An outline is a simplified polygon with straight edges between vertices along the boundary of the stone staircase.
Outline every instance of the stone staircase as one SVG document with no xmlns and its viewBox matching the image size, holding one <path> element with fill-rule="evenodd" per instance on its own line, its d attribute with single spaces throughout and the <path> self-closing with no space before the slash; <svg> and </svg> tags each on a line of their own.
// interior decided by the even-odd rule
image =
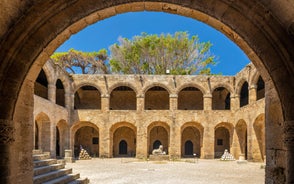
<svg viewBox="0 0 294 184">
<path fill-rule="evenodd" d="M 72 173 L 72 169 L 69 169 L 65 168 L 65 161 L 63 160 L 51 159 L 50 157 L 50 153 L 48 152 L 44 152 L 44 153 L 40 150 L 33 150 L 34 173 L 34 179 L 33 177 L 34 184 L 88 184 L 90 180 L 86 179 L 80 179 L 80 175 L 78 174 L 74 174 Z"/>
</svg>

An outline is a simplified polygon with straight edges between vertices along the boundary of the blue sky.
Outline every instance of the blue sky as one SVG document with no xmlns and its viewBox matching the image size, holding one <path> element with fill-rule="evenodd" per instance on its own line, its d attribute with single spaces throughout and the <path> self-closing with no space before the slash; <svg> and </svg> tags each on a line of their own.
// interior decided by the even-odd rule
<svg viewBox="0 0 294 184">
<path fill-rule="evenodd" d="M 211 68 L 213 73 L 221 73 L 224 75 L 233 75 L 240 71 L 242 68 L 250 62 L 248 58 L 241 49 L 224 35 L 222 33 L 207 25 L 194 19 L 181 16 L 159 12 L 133 12 L 131 13 L 126 13 L 114 16 L 98 22 L 86 28 L 74 35 L 57 49 L 56 52 L 63 52 L 67 51 L 71 48 L 78 50 L 90 52 L 91 51 L 97 51 L 103 48 L 108 49 L 110 45 L 116 43 L 119 36 L 125 37 L 129 39 L 136 35 L 139 35 L 144 32 L 151 34 L 171 33 L 172 34 L 177 31 L 188 31 L 190 35 L 198 35 L 201 42 L 209 41 L 214 45 L 210 48 L 212 53 L 217 56 L 218 64 Z"/>
</svg>

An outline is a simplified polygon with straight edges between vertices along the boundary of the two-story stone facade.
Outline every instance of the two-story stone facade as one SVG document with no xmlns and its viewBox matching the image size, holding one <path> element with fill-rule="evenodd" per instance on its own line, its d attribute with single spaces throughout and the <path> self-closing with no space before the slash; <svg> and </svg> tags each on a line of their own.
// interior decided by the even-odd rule
<svg viewBox="0 0 294 184">
<path fill-rule="evenodd" d="M 263 161 L 265 154 L 265 132 L 264 128 L 265 116 L 265 90 L 263 81 L 253 64 L 247 65 L 244 69 L 234 76 L 162 75 L 69 75 L 59 67 L 47 61 L 35 83 L 34 109 L 35 127 L 35 148 L 50 151 L 52 155 L 64 157 L 64 150 L 71 149 L 73 156 L 77 156 L 81 145 L 90 155 L 98 157 L 120 157 L 125 156 L 141 158 L 147 158 L 153 149 L 161 145 L 171 158 L 190 157 L 196 153 L 199 158 L 219 158 L 226 148 L 237 158 L 243 154 L 248 161 Z"/>
</svg>

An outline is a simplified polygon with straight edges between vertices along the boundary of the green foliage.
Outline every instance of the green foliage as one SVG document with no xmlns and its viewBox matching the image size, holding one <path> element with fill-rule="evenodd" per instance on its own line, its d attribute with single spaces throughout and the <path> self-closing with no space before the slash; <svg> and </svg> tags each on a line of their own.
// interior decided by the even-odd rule
<svg viewBox="0 0 294 184">
<path fill-rule="evenodd" d="M 130 40 L 126 38 L 119 38 L 119 44 L 115 44 L 110 47 L 111 54 L 110 59 L 110 65 L 113 72 L 127 74 L 165 74 L 166 70 L 170 70 L 170 74 L 179 75 L 202 74 L 211 74 L 210 66 L 215 64 L 214 57 L 210 52 L 210 47 L 213 45 L 209 42 L 199 42 L 198 36 L 193 35 L 190 40 L 188 32 L 177 32 L 173 35 L 169 34 L 165 35 L 164 34 L 158 35 L 154 34 L 150 35 L 143 33 L 139 36 L 135 36 Z"/>
<path fill-rule="evenodd" d="M 59 65 L 65 70 L 70 73 L 95 74 L 104 74 L 109 73 L 108 67 L 105 62 L 108 58 L 107 51 L 106 49 L 102 49 L 97 52 L 85 52 L 79 51 L 72 49 L 71 49 L 67 52 L 60 52 L 54 53 L 51 57 L 51 58 L 55 63 Z"/>
</svg>

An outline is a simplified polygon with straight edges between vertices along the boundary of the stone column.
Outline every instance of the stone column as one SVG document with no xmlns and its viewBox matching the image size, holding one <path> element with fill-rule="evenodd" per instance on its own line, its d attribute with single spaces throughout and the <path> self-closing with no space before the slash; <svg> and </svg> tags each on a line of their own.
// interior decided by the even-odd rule
<svg viewBox="0 0 294 184">
<path fill-rule="evenodd" d="M 173 111 L 178 109 L 178 95 L 176 94 L 170 94 L 169 98 L 170 100 L 170 110 L 172 110 Z"/>
<path fill-rule="evenodd" d="M 143 126 L 138 126 L 137 129 L 136 146 L 136 158 L 147 158 L 148 156 L 147 139 L 147 128 Z"/>
<path fill-rule="evenodd" d="M 235 159 L 238 159 L 241 153 L 241 151 L 239 141 L 236 130 L 232 130 L 234 131 L 233 133 L 232 142 L 231 151 L 230 151 L 232 155 L 233 155 Z"/>
<path fill-rule="evenodd" d="M 214 157 L 214 132 L 214 127 L 209 126 L 208 123 L 209 122 L 203 122 L 203 125 L 207 125 L 204 127 L 203 138 L 203 146 L 201 152 L 201 158 L 209 159 L 213 159 Z"/>
<path fill-rule="evenodd" d="M 204 110 L 212 110 L 212 95 L 210 94 L 205 94 L 203 97 L 203 106 Z"/>
<path fill-rule="evenodd" d="M 231 96 L 230 101 L 231 99 L 231 104 L 230 107 L 231 105 L 231 110 L 236 110 L 240 108 L 240 96 L 236 94 L 233 96 Z"/>
<path fill-rule="evenodd" d="M 71 102 L 74 102 L 74 95 L 70 93 L 66 93 L 65 96 L 65 107 L 69 110 L 75 109 L 73 108 L 74 106 L 75 105 Z"/>
<path fill-rule="evenodd" d="M 170 130 L 170 136 L 169 146 L 170 144 L 169 152 L 170 158 L 180 158 L 181 156 L 181 131 L 180 127 L 176 126 L 177 123 L 175 122 L 174 121 L 173 125 Z"/>
<path fill-rule="evenodd" d="M 294 183 L 294 120 L 290 121 L 285 121 L 284 124 L 284 128 L 285 136 L 284 141 L 287 149 L 286 152 L 286 159 L 287 157 L 286 166 L 286 172 L 287 170 L 286 177 L 286 183 Z"/>
<path fill-rule="evenodd" d="M 100 128 L 99 135 L 99 153 L 101 158 L 108 158 L 113 154 L 111 153 L 110 152 L 110 134 L 109 129 L 106 128 L 108 127 L 102 127 L 104 128 Z"/>
<path fill-rule="evenodd" d="M 101 109 L 104 113 L 105 112 L 109 111 L 109 97 L 111 96 L 107 95 L 101 95 Z"/>
<path fill-rule="evenodd" d="M 140 112 L 144 111 L 144 96 L 142 95 L 138 95 L 137 98 L 137 104 L 136 102 L 137 107 L 137 111 Z"/>
<path fill-rule="evenodd" d="M 249 88 L 249 104 L 250 104 L 254 103 L 257 99 L 257 86 L 255 85 L 251 85 Z"/>
<path fill-rule="evenodd" d="M 53 84 L 48 84 L 48 100 L 54 103 L 56 103 L 56 86 Z"/>
</svg>

